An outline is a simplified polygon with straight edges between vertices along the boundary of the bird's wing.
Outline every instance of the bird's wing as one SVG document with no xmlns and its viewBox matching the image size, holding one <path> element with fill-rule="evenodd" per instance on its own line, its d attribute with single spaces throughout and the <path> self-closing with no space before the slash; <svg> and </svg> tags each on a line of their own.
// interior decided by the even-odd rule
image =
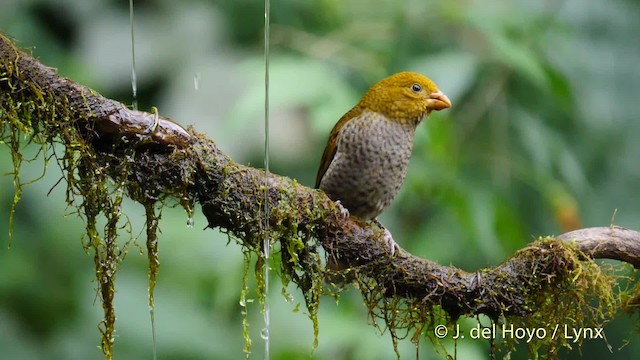
<svg viewBox="0 0 640 360">
<path fill-rule="evenodd" d="M 340 125 L 340 122 L 338 122 L 330 134 L 327 144 L 323 153 L 319 169 L 316 177 L 316 181 L 315 188 L 319 188 L 322 179 L 333 159 L 337 151 L 337 139 L 339 132 L 338 125 Z M 342 126 L 339 127 L 342 128 Z"/>
<path fill-rule="evenodd" d="M 330 133 L 328 141 L 321 160 L 319 169 L 316 178 L 315 188 L 319 188 L 322 179 L 334 158 L 337 151 L 338 139 L 341 130 L 348 121 L 359 115 L 363 111 L 357 106 L 346 113 L 342 117 L 336 124 Z"/>
</svg>

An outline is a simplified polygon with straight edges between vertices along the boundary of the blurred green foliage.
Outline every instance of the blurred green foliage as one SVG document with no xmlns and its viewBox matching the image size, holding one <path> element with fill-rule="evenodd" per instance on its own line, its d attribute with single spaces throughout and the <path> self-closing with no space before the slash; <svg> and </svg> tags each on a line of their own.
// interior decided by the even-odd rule
<svg viewBox="0 0 640 360">
<path fill-rule="evenodd" d="M 640 58 L 640 3 L 631 0 L 559 1 L 390 1 L 272 1 L 271 115 L 271 170 L 312 186 L 326 136 L 337 119 L 349 109 L 370 85 L 386 75 L 403 70 L 419 71 L 432 78 L 453 101 L 454 109 L 432 115 L 419 129 L 408 177 L 399 198 L 381 219 L 401 245 L 416 255 L 469 270 L 496 265 L 537 235 L 558 234 L 576 226 L 608 226 L 616 209 L 615 224 L 640 229 L 640 205 L 635 194 L 640 175 L 637 157 L 640 152 L 640 74 L 637 63 Z M 135 2 L 135 41 L 139 107 L 145 111 L 156 105 L 161 113 L 209 134 L 237 162 L 262 165 L 263 54 L 263 2 L 258 0 L 184 1 L 148 0 Z M 0 176 L 0 347 L 1 359 L 98 359 L 100 308 L 96 298 L 92 257 L 82 250 L 83 223 L 64 202 L 64 184 L 51 189 L 62 175 L 56 165 L 51 163 L 44 179 L 26 187 L 16 212 L 11 247 L 8 237 L 8 218 L 13 195 L 12 176 Z M 200 231 L 207 222 L 196 216 L 194 229 L 186 227 L 187 217 L 180 209 L 164 209 L 160 229 L 160 271 L 156 293 L 156 328 L 159 359 L 236 359 L 244 356 L 239 301 L 243 259 L 238 246 L 217 231 Z M 131 103 L 131 42 L 127 1 L 5 0 L 0 5 L 0 29 L 61 74 L 125 103 Z M 319 348 L 311 355 L 312 331 L 310 320 L 293 310 L 300 297 L 293 288 L 294 305 L 286 302 L 275 283 L 271 289 L 271 353 L 273 359 L 388 359 L 394 357 L 389 335 L 379 336 L 369 323 L 357 291 L 349 290 L 336 305 L 329 297 L 321 305 Z M 116 359 L 135 359 L 151 357 L 151 335 L 147 301 L 147 270 L 142 237 L 130 249 L 118 275 L 116 301 L 117 325 Z M 604 341 L 586 341 L 582 353 L 585 358 L 639 358 L 640 346 L 629 317 L 621 315 L 604 329 L 613 354 Z M 466 340 L 457 342 L 457 355 L 464 359 L 488 359 L 488 342 Z M 252 358 L 262 358 L 261 317 L 257 301 L 249 306 L 254 342 Z M 143 207 L 130 202 L 125 205 L 136 235 L 143 230 Z M 22 182 L 39 177 L 44 168 L 41 158 L 23 168 Z M 7 147 L 0 147 L 0 172 L 13 171 Z M 413 358 L 416 351 L 407 339 L 399 346 L 403 358 Z M 420 346 L 420 358 L 436 358 L 430 342 Z M 561 358 L 578 358 L 579 351 L 562 353 Z M 524 345 L 512 358 L 527 358 Z"/>
</svg>

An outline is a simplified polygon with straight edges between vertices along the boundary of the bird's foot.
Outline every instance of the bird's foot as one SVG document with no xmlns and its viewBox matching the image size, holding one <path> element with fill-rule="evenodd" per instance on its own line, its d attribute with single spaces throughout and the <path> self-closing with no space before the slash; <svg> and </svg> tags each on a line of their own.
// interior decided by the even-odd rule
<svg viewBox="0 0 640 360">
<path fill-rule="evenodd" d="M 387 245 L 388 246 L 392 257 L 395 256 L 396 252 L 400 250 L 400 246 L 396 243 L 391 234 L 385 227 L 384 229 L 384 239 Z"/>
<path fill-rule="evenodd" d="M 391 234 L 389 230 L 384 227 L 377 219 L 373 219 L 374 223 L 384 232 L 383 237 L 384 240 L 389 249 L 390 253 L 392 257 L 395 256 L 396 252 L 399 252 L 400 248 L 400 246 L 396 243 Z"/>
<path fill-rule="evenodd" d="M 347 208 L 346 208 L 341 204 L 340 200 L 338 200 L 334 202 L 337 204 L 342 216 L 346 219 L 347 218 L 351 215 L 350 214 Z"/>
</svg>

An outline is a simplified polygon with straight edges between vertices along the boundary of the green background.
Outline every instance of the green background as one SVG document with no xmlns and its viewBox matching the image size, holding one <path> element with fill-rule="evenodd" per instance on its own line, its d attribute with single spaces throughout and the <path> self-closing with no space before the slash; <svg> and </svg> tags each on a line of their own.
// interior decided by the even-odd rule
<svg viewBox="0 0 640 360">
<path fill-rule="evenodd" d="M 419 256 L 472 271 L 499 263 L 540 235 L 558 234 L 577 226 L 608 226 L 616 209 L 615 224 L 639 230 L 640 134 L 640 2 L 632 0 L 500 1 L 456 1 L 274 0 L 271 5 L 271 170 L 311 186 L 329 130 L 374 82 L 394 72 L 410 70 L 427 74 L 453 102 L 454 108 L 434 114 L 419 128 L 407 179 L 397 200 L 380 218 L 400 245 Z M 255 0 L 186 1 L 148 0 L 134 3 L 135 53 L 139 109 L 148 111 L 155 105 L 162 114 L 205 133 L 237 162 L 262 167 L 264 79 L 263 48 L 263 2 Z M 50 162 L 44 179 L 26 187 L 16 211 L 11 247 L 7 232 L 13 194 L 13 176 L 0 176 L 0 359 L 100 359 L 98 325 L 103 313 L 95 291 L 93 257 L 82 248 L 83 223 L 64 202 L 64 183 L 52 189 L 62 174 L 55 162 Z M 240 247 L 217 231 L 202 231 L 207 221 L 196 212 L 193 228 L 187 226 L 187 216 L 179 207 L 163 210 L 159 248 L 161 265 L 156 294 L 156 324 L 158 359 L 236 359 L 244 357 L 239 300 L 243 268 Z M 0 4 L 0 30 L 59 73 L 123 103 L 133 103 L 131 33 L 128 2 L 100 0 L 3 0 Z M 312 354 L 312 325 L 303 312 L 292 311 L 301 298 L 296 288 L 289 288 L 295 302 L 286 302 L 276 275 L 271 282 L 271 355 L 273 359 L 394 359 L 390 337 L 371 328 L 358 292 L 348 291 L 337 304 L 329 297 L 321 302 L 319 348 Z M 130 246 L 117 278 L 115 359 L 151 359 L 151 331 L 147 301 L 147 270 L 143 236 Z M 640 347 L 632 318 L 622 313 L 604 329 L 613 354 L 602 340 L 584 342 L 582 358 L 640 358 Z M 456 345 L 460 359 L 489 359 L 489 343 L 466 339 Z M 261 316 L 257 301 L 249 304 L 254 359 L 262 358 Z M 144 209 L 136 203 L 124 203 L 135 235 L 142 234 Z M 41 176 L 45 161 L 40 157 L 22 168 L 22 182 Z M 0 174 L 13 171 L 8 148 L 0 145 Z M 414 346 L 407 339 L 400 343 L 401 358 L 415 358 Z M 428 341 L 420 345 L 420 359 L 439 358 Z M 579 351 L 561 352 L 561 358 L 579 358 Z M 512 358 L 527 359 L 526 344 Z M 36 156 L 37 149 L 27 146 L 24 154 Z M 476 324 L 474 319 L 462 321 L 467 327 Z"/>
</svg>

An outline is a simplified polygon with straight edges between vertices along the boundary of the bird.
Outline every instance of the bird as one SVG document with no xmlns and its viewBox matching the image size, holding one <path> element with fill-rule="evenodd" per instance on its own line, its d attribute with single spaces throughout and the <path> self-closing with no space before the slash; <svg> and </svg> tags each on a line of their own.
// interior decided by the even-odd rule
<svg viewBox="0 0 640 360">
<path fill-rule="evenodd" d="M 404 181 L 413 146 L 413 141 L 416 128 L 431 112 L 450 108 L 452 104 L 448 97 L 440 91 L 434 82 L 422 74 L 411 72 L 400 72 L 385 78 L 372 86 L 355 106 L 341 117 L 330 132 L 320 163 L 316 178 L 315 187 L 325 192 L 329 198 L 340 205 L 346 215 L 355 217 L 362 220 L 375 222 L 385 233 L 384 237 L 390 248 L 391 256 L 399 248 L 386 228 L 376 219 L 392 202 L 397 195 Z"/>
</svg>

